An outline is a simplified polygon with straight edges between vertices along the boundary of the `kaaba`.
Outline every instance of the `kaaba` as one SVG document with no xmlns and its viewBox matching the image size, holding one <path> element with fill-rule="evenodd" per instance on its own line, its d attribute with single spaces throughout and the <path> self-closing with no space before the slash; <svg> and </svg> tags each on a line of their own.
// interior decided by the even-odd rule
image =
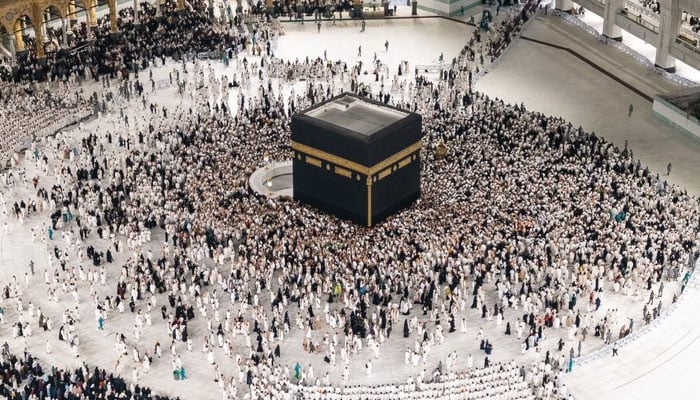
<svg viewBox="0 0 700 400">
<path fill-rule="evenodd" d="M 345 93 L 313 106 L 294 115 L 291 122 L 293 159 L 293 194 L 295 199 L 338 217 L 368 226 L 376 224 L 420 198 L 420 160 L 422 119 L 420 115 L 349 93 Z"/>
</svg>

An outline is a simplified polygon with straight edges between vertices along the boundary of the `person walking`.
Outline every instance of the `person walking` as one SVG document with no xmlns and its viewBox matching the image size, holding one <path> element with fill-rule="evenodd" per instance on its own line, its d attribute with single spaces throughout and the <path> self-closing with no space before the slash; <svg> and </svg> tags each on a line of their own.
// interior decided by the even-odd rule
<svg viewBox="0 0 700 400">
<path fill-rule="evenodd" d="M 388 52 L 389 44 L 388 40 L 386 40 L 385 43 L 385 51 Z"/>
<path fill-rule="evenodd" d="M 358 57 L 362 56 L 361 55 L 361 50 L 362 50 L 361 46 L 362 45 L 358 46 Z"/>
<path fill-rule="evenodd" d="M 632 114 L 634 109 L 633 104 L 630 104 L 628 110 L 628 117 L 631 117 Z"/>
<path fill-rule="evenodd" d="M 181 381 L 186 379 L 186 372 L 184 366 L 181 366 L 179 370 L 179 376 Z"/>
<path fill-rule="evenodd" d="M 294 376 L 297 381 L 298 382 L 301 378 L 301 366 L 299 362 L 298 361 L 295 365 L 294 370 L 295 373 Z"/>
<path fill-rule="evenodd" d="M 321 27 L 321 23 L 319 20 L 317 23 L 317 29 L 318 33 L 320 33 Z"/>
<path fill-rule="evenodd" d="M 618 356 L 619 356 L 618 351 L 617 344 L 613 344 L 612 351 L 612 355 L 613 357 Z"/>
<path fill-rule="evenodd" d="M 670 175 L 672 167 L 672 165 L 670 161 L 667 165 L 667 176 Z"/>
</svg>

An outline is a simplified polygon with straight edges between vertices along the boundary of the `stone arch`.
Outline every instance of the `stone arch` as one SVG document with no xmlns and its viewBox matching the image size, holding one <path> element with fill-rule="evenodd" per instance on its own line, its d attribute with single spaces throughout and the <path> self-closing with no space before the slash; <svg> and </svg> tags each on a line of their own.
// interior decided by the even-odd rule
<svg viewBox="0 0 700 400">
<path fill-rule="evenodd" d="M 45 48 L 48 53 L 53 53 L 59 50 L 61 45 L 65 40 L 65 34 L 64 30 L 67 29 L 65 18 L 64 20 L 65 13 L 63 8 L 53 3 L 47 3 L 43 8 L 41 13 L 42 21 L 41 27 L 36 27 L 41 29 L 45 44 Z"/>
<path fill-rule="evenodd" d="M 77 8 L 75 0 L 69 0 L 65 2 L 65 14 L 68 18 L 72 27 L 77 21 L 78 19 L 78 14 L 83 10 Z"/>
<path fill-rule="evenodd" d="M 66 12 L 65 8 L 55 3 L 48 3 L 44 8 L 44 12 L 48 11 L 51 15 L 52 17 L 56 17 L 63 18 L 66 16 Z"/>
<path fill-rule="evenodd" d="M 75 13 L 71 16 L 71 20 L 74 20 L 87 23 L 88 25 L 93 26 L 96 24 L 97 18 L 96 9 L 98 4 L 97 0 L 73 0 L 72 2 L 68 2 L 68 4 L 72 4 Z"/>
<path fill-rule="evenodd" d="M 11 34 L 10 32 L 6 27 L 4 23 L 0 23 L 0 41 L 4 41 L 5 38 Z M 8 54 L 4 51 L 0 51 L 0 59 L 1 59 L 6 56 L 12 56 L 12 54 Z M 11 53 L 13 49 L 9 48 L 11 49 L 6 49 Z M 1 68 L 0 68 L 1 71 L 3 69 Z"/>
<path fill-rule="evenodd" d="M 30 3 L 26 2 L 17 2 L 11 4 L 0 7 L 0 14 L 3 18 L 0 18 L 0 22 L 4 25 L 8 33 L 14 33 L 17 20 L 23 16 L 27 16 L 31 18 L 32 14 L 32 8 Z"/>
<path fill-rule="evenodd" d="M 74 0 L 73 2 L 76 12 L 82 18 L 86 17 L 85 16 L 87 11 L 92 7 L 93 3 L 91 0 Z"/>
<path fill-rule="evenodd" d="M 0 25 L 4 30 L 4 31 L 8 34 L 12 33 L 13 29 L 12 21 L 10 21 L 14 18 L 6 12 L 2 12 L 0 15 Z"/>
<path fill-rule="evenodd" d="M 32 17 L 28 13 L 16 15 L 12 23 L 12 27 L 11 31 L 15 36 L 16 42 L 15 46 L 16 46 L 17 51 L 22 51 L 26 50 L 25 38 L 30 37 L 29 33 L 32 33 L 31 37 L 35 36 L 34 25 Z"/>
<path fill-rule="evenodd" d="M 28 13 L 26 14 L 19 15 L 14 19 L 13 24 L 13 32 L 21 31 L 25 32 L 33 30 L 34 26 L 33 18 Z"/>
</svg>

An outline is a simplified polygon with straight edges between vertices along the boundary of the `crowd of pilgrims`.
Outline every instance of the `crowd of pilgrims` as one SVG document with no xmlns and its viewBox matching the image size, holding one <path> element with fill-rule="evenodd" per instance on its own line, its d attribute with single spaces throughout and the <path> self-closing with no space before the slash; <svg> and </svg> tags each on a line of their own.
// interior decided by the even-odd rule
<svg viewBox="0 0 700 400">
<path fill-rule="evenodd" d="M 688 23 L 692 31 L 697 33 L 700 32 L 700 18 L 686 12 L 682 12 L 682 21 Z"/>
<path fill-rule="evenodd" d="M 696 200 L 643 166 L 630 151 L 563 121 L 472 92 L 472 76 L 520 31 L 522 21 L 516 13 L 487 32 L 475 32 L 460 53 L 437 78 L 404 79 L 407 62 L 390 74 L 378 59 L 374 65 L 354 65 L 322 59 L 282 63 L 269 52 L 270 24 L 260 23 L 259 59 L 246 54 L 233 57 L 234 76 L 220 79 L 206 63 L 181 63 L 170 74 L 185 102 L 171 109 L 148 101 L 149 90 L 133 99 L 142 115 L 111 112 L 97 120 L 98 127 L 59 135 L 31 149 L 36 178 L 6 179 L 5 213 L 26 224 L 34 213 L 51 216 L 31 228 L 33 240 L 50 250 L 50 264 L 37 266 L 48 302 L 73 301 L 57 322 L 25 298 L 31 275 L 5 284 L 1 296 L 13 322 L 13 336 L 54 335 L 77 357 L 80 353 L 80 305 L 92 307 L 96 329 L 114 331 L 115 375 L 128 368 L 127 383 L 102 370 L 43 374 L 45 380 L 72 381 L 71 392 L 84 393 L 90 381 L 101 380 L 100 389 L 135 393 L 140 378 L 154 368 L 170 368 L 174 379 L 187 380 L 192 367 L 183 362 L 183 353 L 201 352 L 210 374 L 224 399 L 343 398 L 451 398 L 443 391 L 447 384 L 462 398 L 569 398 L 561 377 L 577 357 L 623 337 L 661 314 L 662 306 L 675 301 L 689 279 L 700 222 Z M 338 220 L 296 202 L 270 200 L 249 189 L 248 178 L 266 153 L 271 160 L 291 159 L 289 123 L 292 113 L 349 89 L 423 115 L 422 197 L 411 207 L 371 229 Z M 406 382 L 374 385 L 390 365 L 380 353 L 402 361 Z M 133 314 L 133 329 L 109 325 L 114 314 Z M 305 89 L 285 95 L 281 87 L 308 76 Z M 35 193 L 10 205 L 23 183 Z M 35 369 L 28 355 L 7 369 Z M 160 329 L 162 340 L 146 343 L 143 332 Z M 435 147 L 443 144 L 450 150 L 445 158 L 435 158 Z M 465 339 L 484 354 L 461 352 Z M 130 94 L 136 85 L 127 79 L 119 96 Z M 624 298 L 632 298 L 636 307 L 617 308 Z M 11 385 L 13 373 L 4 374 L 3 391 Z M 43 388 L 40 378 L 24 386 Z M 237 107 L 229 107 L 220 99 L 234 99 Z M 519 352 L 525 362 L 510 361 Z"/>
<path fill-rule="evenodd" d="M 643 0 L 640 2 L 642 6 L 648 8 L 652 11 L 658 14 L 662 13 L 661 12 L 661 8 L 660 3 L 659 1 L 651 0 Z"/>
<path fill-rule="evenodd" d="M 180 59 L 190 53 L 218 51 L 240 52 L 251 43 L 250 38 L 236 25 L 214 24 L 208 14 L 206 1 L 187 1 L 188 10 L 184 12 L 176 11 L 176 1 L 169 0 L 162 4 L 160 16 L 152 4 L 145 2 L 140 3 L 138 22 L 135 17 L 133 8 L 129 7 L 119 10 L 118 26 L 120 35 L 111 34 L 109 16 L 100 17 L 96 27 L 90 30 L 84 22 L 73 26 L 69 50 L 61 50 L 49 54 L 43 62 L 38 61 L 31 40 L 28 41 L 27 50 L 18 57 L 18 66 L 12 70 L 5 66 L 0 77 L 17 81 L 61 81 L 91 79 L 97 79 L 105 74 L 113 78 L 141 70 L 152 63 L 163 62 L 169 57 Z"/>
<path fill-rule="evenodd" d="M 56 128 L 71 124 L 90 114 L 89 103 L 81 95 L 62 90 L 50 91 L 47 86 L 27 83 L 16 83 L 0 82 L 0 134 L 0 167 L 4 167 L 12 158 L 13 153 L 26 145 L 31 139 L 28 135 L 44 136 L 54 132 Z"/>
<path fill-rule="evenodd" d="M 149 388 L 130 384 L 120 377 L 97 367 L 89 368 L 87 364 L 73 370 L 54 367 L 47 369 L 43 367 L 40 361 L 29 353 L 25 351 L 21 357 L 11 352 L 6 342 L 2 349 L 2 354 L 0 364 L 0 396 L 8 400 L 27 399 L 65 399 L 69 400 L 88 399 L 97 399 L 112 400 L 123 399 L 146 400 L 167 400 L 171 398 L 153 393 Z"/>
<path fill-rule="evenodd" d="M 118 24 L 121 35 L 115 36 L 110 33 L 109 15 L 100 18 L 96 27 L 91 31 L 85 23 L 75 24 L 71 29 L 69 49 L 49 53 L 44 63 L 36 60 L 35 43 L 30 36 L 25 38 L 27 51 L 18 55 L 17 65 L 0 61 L 0 99 L 4 112 L 0 116 L 0 165 L 4 166 L 18 149 L 24 147 L 33 136 L 39 139 L 46 134 L 74 123 L 94 112 L 97 106 L 95 99 L 87 96 L 81 89 L 83 82 L 92 79 L 97 80 L 102 76 L 116 78 L 158 63 L 164 64 L 166 59 L 171 57 L 179 59 L 193 53 L 214 51 L 227 52 L 230 58 L 252 45 L 256 32 L 251 35 L 245 30 L 233 25 L 227 26 L 213 24 L 206 11 L 207 3 L 203 1 L 188 2 L 188 12 L 177 12 L 175 1 L 167 1 L 161 7 L 161 14 L 157 16 L 155 7 L 146 2 L 140 3 L 138 25 L 135 21 L 134 9 L 130 7 L 119 10 Z M 60 39 L 61 34 L 55 33 L 56 40 Z"/>
</svg>

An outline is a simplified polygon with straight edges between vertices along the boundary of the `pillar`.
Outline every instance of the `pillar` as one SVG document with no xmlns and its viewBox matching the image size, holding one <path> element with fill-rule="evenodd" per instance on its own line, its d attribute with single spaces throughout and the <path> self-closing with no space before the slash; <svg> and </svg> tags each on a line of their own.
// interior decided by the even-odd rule
<svg viewBox="0 0 700 400">
<path fill-rule="evenodd" d="M 573 3 L 572 0 L 556 0 L 555 6 L 557 10 L 566 12 L 570 12 L 573 7 Z"/>
<path fill-rule="evenodd" d="M 62 36 L 62 45 L 64 48 L 68 48 L 68 35 L 67 33 L 69 28 L 68 27 L 67 18 L 61 18 L 62 22 L 62 31 L 63 29 Z"/>
<path fill-rule="evenodd" d="M 77 23 L 77 15 L 75 7 L 75 0 L 71 0 L 69 3 L 68 8 L 68 15 L 71 29 L 74 25 L 78 24 Z"/>
<path fill-rule="evenodd" d="M 47 10 L 43 13 L 42 17 L 42 21 L 41 28 L 43 36 L 46 37 L 48 36 L 46 31 L 48 23 L 49 23 L 50 19 L 50 14 L 48 10 Z"/>
<path fill-rule="evenodd" d="M 139 0 L 133 0 L 134 18 L 134 22 L 135 24 L 139 24 L 140 23 L 139 12 Z"/>
<path fill-rule="evenodd" d="M 85 7 L 86 17 L 88 27 L 87 32 L 87 39 L 90 41 L 94 40 L 95 36 L 94 30 L 95 32 L 98 24 L 96 10 L 97 4 L 97 0 L 82 0 Z"/>
<path fill-rule="evenodd" d="M 24 23 L 22 19 L 23 18 L 21 18 L 16 21 L 14 29 L 15 31 L 16 50 L 20 52 L 25 50 L 25 44 L 23 39 L 23 35 Z"/>
<path fill-rule="evenodd" d="M 90 10 L 91 2 L 87 0 L 83 0 L 86 8 L 85 9 L 86 20 L 88 28 L 87 31 L 87 37 L 88 41 L 93 39 L 92 28 L 96 23 L 92 21 L 92 16 Z"/>
<path fill-rule="evenodd" d="M 117 17 L 116 0 L 108 0 L 110 23 L 111 33 L 117 33 L 118 31 Z"/>
<path fill-rule="evenodd" d="M 92 28 L 97 26 L 97 17 L 96 10 L 97 4 L 96 0 L 82 0 L 86 8 L 87 13 L 87 17 L 88 27 Z"/>
<path fill-rule="evenodd" d="M 155 2 L 156 10 L 156 16 L 159 17 L 162 15 L 161 11 L 161 7 L 160 0 L 156 0 Z"/>
<path fill-rule="evenodd" d="M 675 72 L 676 63 L 676 59 L 669 54 L 670 47 L 679 34 L 681 21 L 681 10 L 679 7 L 679 0 L 670 0 L 662 4 L 660 17 L 659 38 L 656 48 L 655 66 L 670 72 Z"/>
<path fill-rule="evenodd" d="M 17 48 L 16 43 L 16 39 L 14 35 L 8 35 L 8 42 L 7 40 L 8 45 L 8 49 L 14 57 L 16 56 Z"/>
<path fill-rule="evenodd" d="M 618 41 L 622 41 L 622 31 L 620 27 L 616 25 L 615 20 L 618 10 L 623 7 L 624 4 L 619 0 L 607 0 L 605 5 L 604 12 L 603 36 L 610 39 Z"/>
<path fill-rule="evenodd" d="M 97 27 L 97 23 L 96 4 L 93 4 L 90 8 L 88 12 L 89 18 L 89 26 L 92 27 Z"/>
<path fill-rule="evenodd" d="M 40 60 L 45 59 L 44 44 L 44 35 L 42 31 L 44 13 L 39 4 L 33 4 L 32 16 L 33 28 L 35 36 L 36 48 L 36 57 Z"/>
</svg>

